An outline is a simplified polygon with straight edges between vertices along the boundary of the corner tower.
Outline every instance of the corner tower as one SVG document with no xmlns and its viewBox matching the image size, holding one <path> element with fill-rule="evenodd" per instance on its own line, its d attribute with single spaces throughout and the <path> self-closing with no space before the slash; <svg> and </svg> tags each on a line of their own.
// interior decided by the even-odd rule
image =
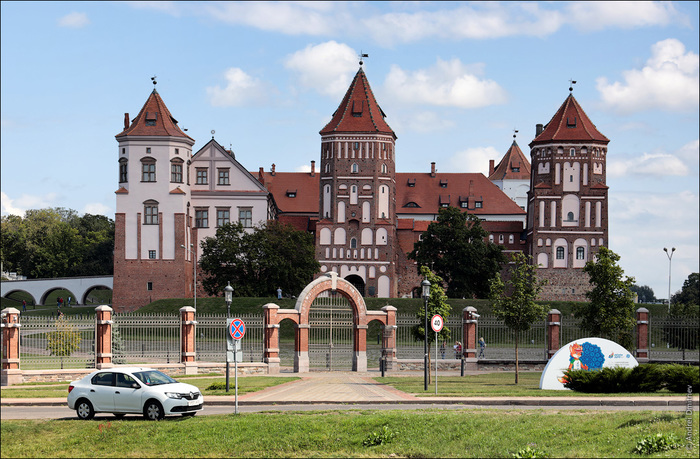
<svg viewBox="0 0 700 459">
<path fill-rule="evenodd" d="M 609 139 L 600 133 L 573 96 L 571 93 L 547 125 L 537 125 L 535 138 L 529 145 L 531 149 L 531 183 L 528 201 L 527 246 L 535 262 L 539 264 L 538 276 L 549 281 L 539 297 L 544 300 L 586 301 L 585 293 L 590 290 L 587 273 L 582 272 L 586 262 L 592 260 L 599 247 L 608 245 L 608 188 L 606 184 L 606 158 Z"/>
<path fill-rule="evenodd" d="M 192 296 L 193 259 L 191 253 L 180 246 L 190 247 L 197 239 L 191 228 L 190 204 L 189 165 L 194 141 L 180 129 L 155 88 L 138 114 L 132 121 L 125 113 L 124 130 L 116 135 L 118 150 L 119 187 L 116 196 L 113 306 L 117 312 L 131 311 L 158 299 Z"/>
<path fill-rule="evenodd" d="M 322 273 L 334 271 L 357 287 L 365 297 L 395 297 L 397 292 L 396 259 L 396 230 L 395 201 L 396 188 L 395 171 L 395 133 L 385 121 L 385 115 L 375 99 L 364 71 L 360 67 L 332 119 L 321 131 L 321 151 L 319 195 L 319 219 L 316 229 L 316 250 Z"/>
</svg>

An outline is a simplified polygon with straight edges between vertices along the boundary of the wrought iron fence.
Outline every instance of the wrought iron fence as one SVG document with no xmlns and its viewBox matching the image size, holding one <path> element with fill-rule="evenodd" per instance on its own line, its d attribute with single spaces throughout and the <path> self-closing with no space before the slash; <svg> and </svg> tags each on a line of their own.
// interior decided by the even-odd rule
<svg viewBox="0 0 700 459">
<path fill-rule="evenodd" d="M 46 316 L 23 316 L 21 320 L 20 347 L 20 365 L 23 370 L 40 369 L 78 368 L 94 368 L 95 364 L 94 346 L 95 342 L 95 318 L 82 318 L 63 316 L 57 318 Z"/>
<path fill-rule="evenodd" d="M 415 314 L 397 314 L 396 346 L 398 359 L 423 359 L 424 355 L 424 344 L 422 340 L 415 340 L 413 329 L 418 324 L 424 325 L 424 319 L 420 320 Z M 447 318 L 443 328 L 450 329 L 450 341 L 445 343 L 445 347 L 444 358 L 442 355 L 442 343 L 438 343 L 440 358 L 451 359 L 456 358 L 454 346 L 456 341 L 462 341 L 462 317 L 458 315 L 452 315 Z M 430 336 L 433 332 L 429 329 L 430 354 L 434 356 L 434 335 Z"/>
<path fill-rule="evenodd" d="M 493 316 L 482 315 L 479 319 L 477 325 L 477 339 L 484 338 L 486 345 L 482 359 L 502 359 L 511 360 L 515 359 L 515 346 L 516 334 L 500 320 Z M 518 357 L 523 360 L 528 359 L 537 360 L 546 359 L 546 320 L 534 322 L 528 331 L 521 332 L 518 338 Z"/>
<path fill-rule="evenodd" d="M 227 322 L 225 315 L 213 315 L 199 314 L 196 319 L 196 343 L 197 361 L 226 362 Z M 245 323 L 245 334 L 241 342 L 244 362 L 260 362 L 263 358 L 263 316 L 259 314 L 248 314 L 244 315 L 236 315 Z"/>
<path fill-rule="evenodd" d="M 699 331 L 698 317 L 682 317 L 676 318 L 650 319 L 649 330 L 649 343 L 650 359 L 657 360 L 672 360 L 676 361 L 693 360 L 697 361 L 700 357 L 700 350 Z"/>
<path fill-rule="evenodd" d="M 142 364 L 165 363 L 176 363 L 180 361 L 180 318 L 178 314 L 162 315 L 135 313 L 122 313 L 113 315 L 112 340 L 113 363 L 118 364 Z"/>
</svg>

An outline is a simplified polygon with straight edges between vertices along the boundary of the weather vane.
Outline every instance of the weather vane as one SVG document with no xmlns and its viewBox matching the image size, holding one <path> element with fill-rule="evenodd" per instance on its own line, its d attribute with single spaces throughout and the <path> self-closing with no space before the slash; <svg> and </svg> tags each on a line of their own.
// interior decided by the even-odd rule
<svg viewBox="0 0 700 459">
<path fill-rule="evenodd" d="M 155 75 L 152 77 L 151 78 L 152 82 L 154 86 L 154 89 L 157 83 L 156 78 L 158 77 Z"/>
<path fill-rule="evenodd" d="M 573 90 L 573 85 L 576 84 L 576 81 L 572 79 L 569 80 L 570 84 L 569 91 L 572 92 Z"/>
<path fill-rule="evenodd" d="M 513 129 L 514 135 L 513 133 L 513 137 L 515 140 L 517 133 L 520 132 L 516 129 Z"/>
<path fill-rule="evenodd" d="M 361 67 L 364 63 L 363 58 L 365 58 L 369 57 L 369 55 L 361 51 L 360 56 L 359 64 Z"/>
<path fill-rule="evenodd" d="M 212 138 L 213 139 L 214 139 L 215 131 L 216 130 L 211 130 Z"/>
</svg>

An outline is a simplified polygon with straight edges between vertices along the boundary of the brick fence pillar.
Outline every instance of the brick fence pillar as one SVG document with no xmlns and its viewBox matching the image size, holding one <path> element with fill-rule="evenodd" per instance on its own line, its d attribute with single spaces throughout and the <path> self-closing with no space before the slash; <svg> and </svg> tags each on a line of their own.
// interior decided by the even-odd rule
<svg viewBox="0 0 700 459">
<path fill-rule="evenodd" d="M 112 355 L 112 329 L 113 319 L 112 321 L 113 308 L 103 305 L 95 308 L 96 316 L 96 329 L 95 358 L 96 369 L 109 368 L 113 366 Z"/>
<path fill-rule="evenodd" d="M 280 371 L 279 342 L 280 326 L 277 314 L 279 306 L 275 304 L 269 303 L 263 306 L 264 324 L 264 340 L 263 353 L 264 361 L 268 366 L 268 374 L 278 374 Z"/>
<path fill-rule="evenodd" d="M 644 363 L 649 361 L 649 345 L 648 341 L 649 335 L 649 310 L 643 307 L 636 310 L 637 325 L 636 336 L 636 358 L 639 363 Z"/>
<path fill-rule="evenodd" d="M 2 372 L 1 385 L 4 386 L 16 384 L 23 382 L 23 376 L 20 367 L 20 330 L 21 324 L 19 323 L 20 311 L 15 308 L 6 308 L 1 311 L 2 319 L 2 342 L 4 353 L 1 366 Z"/>
<path fill-rule="evenodd" d="M 476 308 L 470 306 L 463 309 L 463 353 L 462 357 L 468 359 L 477 359 L 477 325 L 479 316 Z"/>
<path fill-rule="evenodd" d="M 190 306 L 180 307 L 181 331 L 181 349 L 180 362 L 184 364 L 185 368 L 185 374 L 197 374 L 196 349 L 196 310 Z"/>
<path fill-rule="evenodd" d="M 295 330 L 295 349 L 294 372 L 301 373 L 309 372 L 309 337 L 310 325 L 308 324 L 297 324 Z"/>
<path fill-rule="evenodd" d="M 386 323 L 383 330 L 382 351 L 386 363 L 385 370 L 389 370 L 397 368 L 396 347 L 396 332 L 397 328 L 396 321 L 396 316 L 397 308 L 388 305 L 381 308 L 382 311 L 386 312 Z"/>
<path fill-rule="evenodd" d="M 547 359 L 551 359 L 554 354 L 559 350 L 560 346 L 561 318 L 561 313 L 558 309 L 553 309 L 548 312 L 547 325 Z"/>
</svg>

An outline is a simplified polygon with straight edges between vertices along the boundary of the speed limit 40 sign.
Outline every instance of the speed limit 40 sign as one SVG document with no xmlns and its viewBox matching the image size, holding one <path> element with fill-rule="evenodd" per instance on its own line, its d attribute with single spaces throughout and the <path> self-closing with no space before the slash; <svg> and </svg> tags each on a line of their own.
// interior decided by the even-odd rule
<svg viewBox="0 0 700 459">
<path fill-rule="evenodd" d="M 442 317 L 441 316 L 436 314 L 432 317 L 431 321 L 431 325 L 432 329 L 435 333 L 439 333 L 442 329 L 444 325 L 444 321 Z"/>
</svg>

